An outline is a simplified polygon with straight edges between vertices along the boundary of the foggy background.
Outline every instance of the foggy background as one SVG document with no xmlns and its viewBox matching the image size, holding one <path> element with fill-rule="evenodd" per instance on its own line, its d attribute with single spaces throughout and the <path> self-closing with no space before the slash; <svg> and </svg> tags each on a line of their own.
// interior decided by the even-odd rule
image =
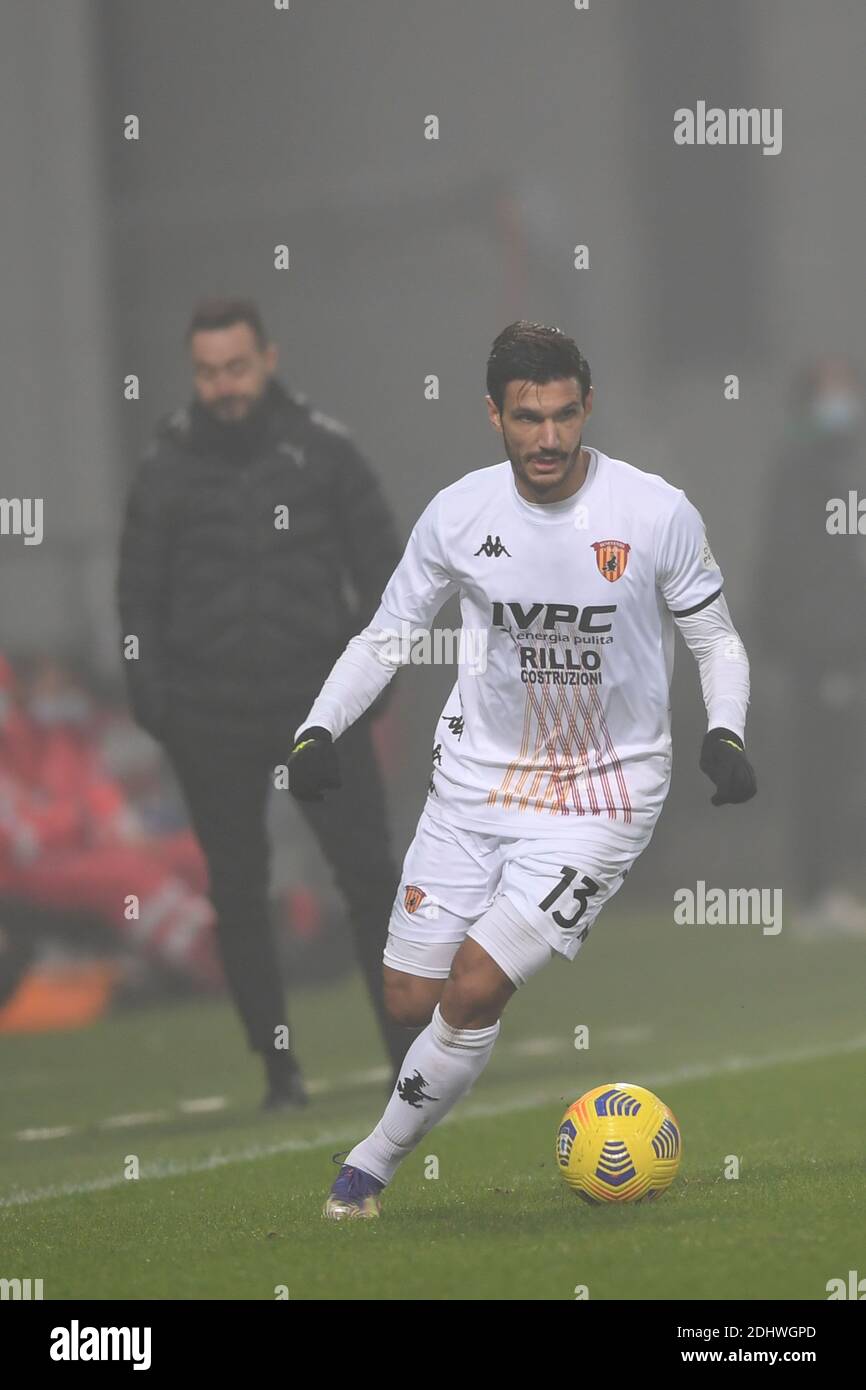
<svg viewBox="0 0 866 1390">
<path fill-rule="evenodd" d="M 255 297 L 282 352 L 282 378 L 348 427 L 383 479 L 405 538 L 426 501 L 443 485 L 502 456 L 484 411 L 484 364 L 494 334 L 518 316 L 556 324 L 576 339 L 591 365 L 598 398 L 585 441 L 683 487 L 704 516 L 734 620 L 750 651 L 753 696 L 746 741 L 758 773 L 759 797 L 742 811 L 714 810 L 696 760 L 706 721 L 693 660 L 679 639 L 674 690 L 674 783 L 652 844 L 621 895 L 624 908 L 654 894 L 666 902 L 685 873 L 717 882 L 734 859 L 739 883 L 786 884 L 786 809 L 797 783 L 786 729 L 787 683 L 752 640 L 763 598 L 754 581 L 757 554 L 786 540 L 766 528 L 770 465 L 783 439 L 793 371 L 826 350 L 860 355 L 863 311 L 862 53 L 866 50 L 866 10 L 855 0 L 652 0 L 593 0 L 585 13 L 563 0 L 462 0 L 293 1 L 287 13 L 265 0 L 72 0 L 45 5 L 5 0 L 0 17 L 5 253 L 0 262 L 6 357 L 0 380 L 4 496 L 43 496 L 46 534 L 38 547 L 0 536 L 0 617 L 3 647 L 51 650 L 70 643 L 103 678 L 120 686 L 114 590 L 118 525 L 134 465 L 157 419 L 191 395 L 182 339 L 192 302 L 212 293 Z M 395 853 L 404 853 L 425 795 L 432 729 L 453 670 L 414 668 L 400 675 L 401 766 L 390 778 Z M 783 107 L 783 151 L 772 158 L 756 147 L 676 147 L 672 113 L 701 101 L 724 107 Z M 290 246 L 291 270 L 273 269 L 275 244 Z M 140 376 L 141 400 L 123 400 L 126 374 Z M 440 375 L 441 399 L 424 400 L 426 374 Z M 740 400 L 724 400 L 724 376 L 740 376 Z M 141 139 L 123 139 L 126 115 L 140 117 Z M 423 139 L 427 115 L 440 117 L 440 140 Z M 573 269 L 575 245 L 589 246 L 589 269 Z"/>
</svg>

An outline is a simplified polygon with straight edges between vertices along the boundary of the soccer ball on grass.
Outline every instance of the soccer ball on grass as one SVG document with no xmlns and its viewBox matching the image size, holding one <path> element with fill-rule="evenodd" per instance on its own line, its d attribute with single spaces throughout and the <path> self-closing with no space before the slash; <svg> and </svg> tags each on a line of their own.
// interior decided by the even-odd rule
<svg viewBox="0 0 866 1390">
<path fill-rule="evenodd" d="M 615 1082 L 593 1088 L 569 1106 L 557 1130 L 556 1160 L 565 1182 L 579 1196 L 590 1204 L 654 1200 L 670 1186 L 678 1171 L 682 1153 L 682 1139 L 679 1125 L 671 1110 L 648 1089 L 631 1083 Z"/>
</svg>

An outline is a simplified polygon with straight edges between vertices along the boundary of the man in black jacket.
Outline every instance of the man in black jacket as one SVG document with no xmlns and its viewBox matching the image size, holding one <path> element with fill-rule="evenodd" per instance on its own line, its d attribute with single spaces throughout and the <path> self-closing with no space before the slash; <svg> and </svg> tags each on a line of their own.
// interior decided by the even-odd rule
<svg viewBox="0 0 866 1390">
<path fill-rule="evenodd" d="M 375 477 L 342 428 L 290 393 L 274 378 L 278 351 L 267 339 L 257 309 L 243 300 L 201 304 L 187 332 L 196 388 L 193 402 L 163 423 L 141 462 L 129 499 L 122 536 L 118 591 L 127 683 L 137 721 L 164 745 L 177 773 L 208 865 L 225 976 L 252 1048 L 263 1056 L 268 1078 L 267 1106 L 304 1103 L 306 1095 L 286 1023 L 283 990 L 269 916 L 269 855 L 265 811 L 276 768 L 286 763 L 294 731 L 349 636 L 372 614 L 400 554 L 394 524 Z M 398 874 L 388 847 L 384 794 L 368 726 L 363 724 L 344 760 L 341 796 L 302 808 L 349 905 L 358 957 L 395 1068 L 405 1052 L 406 1035 L 387 1018 L 382 1001 L 381 956 Z"/>
</svg>

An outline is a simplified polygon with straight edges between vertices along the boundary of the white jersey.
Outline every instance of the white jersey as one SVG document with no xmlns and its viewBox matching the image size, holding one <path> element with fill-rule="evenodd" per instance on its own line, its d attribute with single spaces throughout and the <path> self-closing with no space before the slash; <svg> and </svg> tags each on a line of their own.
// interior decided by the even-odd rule
<svg viewBox="0 0 866 1390">
<path fill-rule="evenodd" d="M 429 627 L 446 598 L 459 593 L 464 639 L 457 679 L 435 731 L 428 810 L 460 826 L 514 836 L 560 834 L 578 818 L 593 817 L 624 823 L 655 821 L 668 791 L 671 768 L 669 689 L 674 657 L 674 616 L 692 612 L 711 602 L 724 584 L 698 512 L 680 488 L 591 448 L 590 463 L 581 490 L 562 503 L 533 504 L 519 496 L 509 461 L 473 472 L 436 495 L 418 521 L 370 627 L 396 631 Z"/>
<path fill-rule="evenodd" d="M 721 594 L 723 578 L 710 550 L 701 517 L 680 488 L 591 448 L 583 487 L 563 503 L 532 504 L 519 496 L 508 461 L 472 473 L 437 494 L 421 516 L 369 626 L 346 646 L 300 729 L 321 725 L 337 738 L 370 705 L 401 662 L 414 659 L 412 635 L 429 629 L 445 600 L 459 594 L 463 628 L 458 677 L 435 730 L 427 813 L 457 826 L 508 837 L 563 836 L 602 822 L 629 836 L 651 831 L 669 788 L 671 765 L 669 690 L 674 658 L 674 619 L 697 658 L 710 727 L 744 728 L 749 686 L 748 661 Z"/>
</svg>

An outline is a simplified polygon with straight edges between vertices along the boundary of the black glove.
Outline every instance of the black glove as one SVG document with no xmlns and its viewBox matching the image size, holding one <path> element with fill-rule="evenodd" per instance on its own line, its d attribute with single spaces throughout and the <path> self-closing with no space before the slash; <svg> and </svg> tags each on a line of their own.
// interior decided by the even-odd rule
<svg viewBox="0 0 866 1390">
<path fill-rule="evenodd" d="M 745 754 L 743 742 L 734 732 L 722 727 L 710 730 L 704 737 L 700 758 L 700 768 L 713 782 L 717 789 L 710 802 L 715 806 L 745 802 L 755 795 L 757 788 L 755 773 Z"/>
<path fill-rule="evenodd" d="M 324 800 L 324 791 L 338 788 L 342 785 L 337 757 L 331 734 L 325 729 L 313 726 L 300 733 L 288 760 L 290 793 L 299 801 L 320 802 Z"/>
</svg>

